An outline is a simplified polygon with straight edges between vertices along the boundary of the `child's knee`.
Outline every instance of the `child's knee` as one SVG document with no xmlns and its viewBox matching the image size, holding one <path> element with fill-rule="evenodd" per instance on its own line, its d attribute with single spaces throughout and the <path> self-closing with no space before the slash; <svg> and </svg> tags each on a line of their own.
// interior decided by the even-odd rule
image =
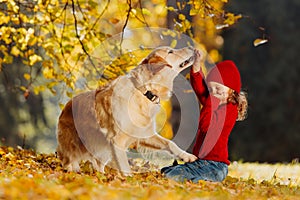
<svg viewBox="0 0 300 200">
<path fill-rule="evenodd" d="M 189 180 L 193 179 L 192 178 L 192 174 L 188 172 L 185 168 L 185 166 L 183 166 L 179 165 L 179 166 L 174 167 L 170 170 L 169 171 L 165 171 L 165 177 L 169 178 L 170 179 L 174 180 L 178 182 L 183 182 Z"/>
<path fill-rule="evenodd" d="M 221 182 L 227 177 L 228 171 L 227 169 L 225 169 L 217 171 L 216 177 L 216 181 L 219 182 Z"/>
</svg>

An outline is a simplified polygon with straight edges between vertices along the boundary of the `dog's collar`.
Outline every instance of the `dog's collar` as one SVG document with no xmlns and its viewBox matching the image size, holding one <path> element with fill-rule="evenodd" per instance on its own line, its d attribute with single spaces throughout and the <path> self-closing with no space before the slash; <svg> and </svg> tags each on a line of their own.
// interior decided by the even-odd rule
<svg viewBox="0 0 300 200">
<path fill-rule="evenodd" d="M 142 92 L 144 96 L 148 98 L 151 102 L 158 104 L 160 103 L 160 99 L 159 96 L 156 95 L 151 92 L 153 91 L 147 90 L 145 91 L 147 92 L 143 92 L 142 89 L 142 88 L 146 89 L 145 87 L 140 87 L 136 86 L 138 85 L 136 80 L 131 76 L 129 76 L 131 81 L 132 81 L 133 85 L 140 91 Z"/>
<path fill-rule="evenodd" d="M 159 97 L 151 92 L 152 91 L 147 90 L 144 94 L 144 96 L 145 96 L 151 101 L 158 104 L 159 102 L 160 104 L 160 100 Z"/>
</svg>

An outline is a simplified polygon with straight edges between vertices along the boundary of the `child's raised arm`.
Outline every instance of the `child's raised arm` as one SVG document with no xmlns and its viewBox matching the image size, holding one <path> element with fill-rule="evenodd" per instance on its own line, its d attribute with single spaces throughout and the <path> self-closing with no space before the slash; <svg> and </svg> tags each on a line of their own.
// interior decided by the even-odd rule
<svg viewBox="0 0 300 200">
<path fill-rule="evenodd" d="M 191 84 L 199 100 L 202 105 L 205 104 L 207 98 L 209 93 L 208 90 L 207 85 L 206 85 L 203 72 L 201 68 L 201 53 L 199 50 L 195 50 L 196 52 L 196 56 L 195 61 L 191 69 L 190 74 L 190 78 Z"/>
</svg>

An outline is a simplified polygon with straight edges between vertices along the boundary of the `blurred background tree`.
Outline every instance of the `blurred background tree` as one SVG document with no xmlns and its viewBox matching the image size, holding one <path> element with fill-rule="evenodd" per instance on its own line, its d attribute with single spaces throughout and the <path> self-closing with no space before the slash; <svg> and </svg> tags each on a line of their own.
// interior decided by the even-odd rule
<svg viewBox="0 0 300 200">
<path fill-rule="evenodd" d="M 297 19 L 299 16 L 300 2 L 296 0 L 280 1 L 263 0 L 259 1 L 233 1 L 225 7 L 234 12 L 240 12 L 244 17 L 240 22 L 223 32 L 224 40 L 224 45 L 222 49 L 223 58 L 235 60 L 240 69 L 245 89 L 248 90 L 250 106 L 248 119 L 237 126 L 232 136 L 231 145 L 232 159 L 243 159 L 251 161 L 267 161 L 271 162 L 282 161 L 289 161 L 300 157 L 300 149 L 298 144 L 300 143 L 300 116 L 299 109 L 300 95 L 299 80 L 300 70 L 300 62 L 299 57 L 300 43 L 298 40 L 300 33 L 300 23 Z M 258 46 L 254 48 L 251 44 L 257 37 L 268 39 L 268 43 Z"/>
<path fill-rule="evenodd" d="M 113 43 L 116 33 L 119 38 L 127 37 L 121 33 L 126 30 L 143 27 L 163 27 L 183 33 L 192 38 L 205 49 L 213 62 L 229 59 L 235 60 L 241 69 L 244 85 L 249 91 L 250 108 L 249 117 L 246 121 L 238 124 L 234 131 L 230 145 L 232 160 L 287 161 L 300 156 L 295 144 L 299 143 L 299 126 L 296 122 L 300 115 L 295 112 L 297 89 L 297 61 L 295 56 L 297 47 L 296 36 L 300 32 L 295 17 L 299 4 L 294 0 L 284 1 L 279 4 L 265 0 L 256 3 L 221 0 L 149 0 L 145 1 L 135 0 L 112 0 L 108 1 L 92 0 L 1 0 L 0 5 L 0 75 L 1 81 L 0 92 L 0 125 L 2 145 L 20 145 L 34 148 L 40 151 L 55 151 L 55 132 L 56 120 L 60 111 L 58 104 L 62 107 L 65 101 L 82 90 L 78 85 L 82 77 L 91 77 L 90 81 L 84 83 L 85 89 L 92 89 L 113 79 L 131 69 L 147 52 L 122 52 L 121 43 Z M 106 41 L 106 51 L 115 54 L 99 61 L 95 48 Z M 256 47 L 251 43 L 258 38 L 271 40 L 270 43 Z M 171 134 L 164 129 L 163 133 L 169 138 Z M 176 41 L 170 45 L 177 47 Z M 89 68 L 84 65 L 88 60 Z M 170 132 L 170 125 L 165 126 Z M 141 39 L 146 37 L 140 34 Z M 279 50 L 284 47 L 284 51 Z"/>
</svg>

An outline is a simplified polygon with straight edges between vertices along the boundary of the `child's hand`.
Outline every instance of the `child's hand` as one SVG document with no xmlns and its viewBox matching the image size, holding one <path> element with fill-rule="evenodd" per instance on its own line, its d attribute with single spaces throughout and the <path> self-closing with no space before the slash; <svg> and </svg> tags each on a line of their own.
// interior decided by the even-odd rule
<svg viewBox="0 0 300 200">
<path fill-rule="evenodd" d="M 201 61 L 203 56 L 202 55 L 201 51 L 196 49 L 195 50 L 195 60 L 193 65 L 192 68 L 194 73 L 195 71 L 195 73 L 200 71 L 201 69 Z"/>
</svg>

